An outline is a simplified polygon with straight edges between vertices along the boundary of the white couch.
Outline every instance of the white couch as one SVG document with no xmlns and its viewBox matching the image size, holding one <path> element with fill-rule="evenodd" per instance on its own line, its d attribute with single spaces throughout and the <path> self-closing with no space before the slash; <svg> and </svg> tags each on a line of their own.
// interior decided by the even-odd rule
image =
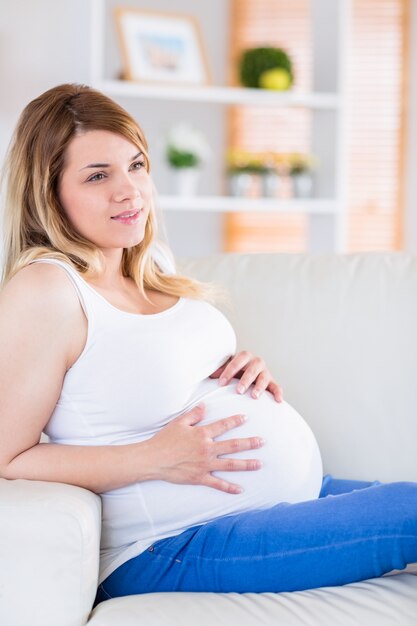
<svg viewBox="0 0 417 626">
<path fill-rule="evenodd" d="M 182 263 L 184 272 L 225 286 L 231 295 L 231 304 L 221 304 L 237 330 L 240 345 L 264 357 L 284 389 L 285 398 L 306 418 L 316 435 L 321 448 L 326 473 L 348 478 L 417 481 L 417 259 L 403 254 L 372 254 L 345 256 L 273 255 L 225 255 Z M 251 594 L 159 593 L 104 601 L 90 614 L 97 578 L 100 519 L 100 500 L 95 494 L 72 486 L 38 482 L 0 480 L 0 622 L 1 626 L 178 626 L 253 626 L 257 625 L 314 626 L 415 626 L 417 622 L 417 575 L 403 573 L 346 586 L 283 594 Z"/>
</svg>

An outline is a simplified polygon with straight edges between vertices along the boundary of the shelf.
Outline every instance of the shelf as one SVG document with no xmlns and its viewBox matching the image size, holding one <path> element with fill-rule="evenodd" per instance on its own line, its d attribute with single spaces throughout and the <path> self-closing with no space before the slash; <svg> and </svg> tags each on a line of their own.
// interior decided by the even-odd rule
<svg viewBox="0 0 417 626">
<path fill-rule="evenodd" d="M 160 195 L 158 198 L 160 208 L 165 211 L 183 211 L 202 212 L 206 211 L 215 212 L 243 212 L 262 211 L 278 213 L 328 214 L 334 214 L 338 213 L 339 206 L 336 200 L 330 199 L 287 199 L 289 200 L 270 198 L 245 198 L 225 196 L 205 196 L 185 197 L 169 195 Z"/>
<path fill-rule="evenodd" d="M 347 183 L 347 92 L 348 46 L 351 0 L 311 0 L 311 33 L 309 55 L 313 61 L 311 77 L 316 91 L 301 91 L 297 84 L 288 91 L 275 91 L 234 86 L 146 83 L 111 78 L 121 66 L 114 57 L 117 53 L 116 43 L 110 36 L 111 16 L 114 0 L 89 0 L 90 10 L 90 83 L 99 90 L 120 102 L 134 115 L 138 112 L 137 107 L 144 103 L 141 113 L 141 121 L 149 134 L 151 145 L 157 145 L 166 129 L 186 117 L 211 137 L 220 161 L 227 146 L 227 139 L 224 135 L 227 108 L 235 105 L 274 108 L 286 117 L 293 109 L 308 110 L 311 114 L 311 131 L 308 140 L 309 151 L 315 154 L 319 164 L 316 188 L 329 196 L 309 199 L 253 198 L 207 195 L 188 197 L 161 194 L 157 200 L 161 210 L 171 213 L 170 225 L 172 241 L 183 241 L 182 224 L 176 227 L 175 213 L 205 217 L 208 213 L 268 212 L 272 215 L 304 215 L 308 224 L 308 246 L 311 251 L 326 249 L 344 250 Z M 154 168 L 160 171 L 160 188 L 169 189 L 170 181 L 162 150 L 155 153 Z M 227 29 L 223 27 L 225 9 L 221 2 L 215 10 L 215 25 L 222 19 L 222 26 L 217 34 L 220 52 L 226 50 Z M 266 144 L 280 152 L 281 137 L 277 126 Z M 201 20 L 205 13 L 198 4 L 187 0 L 187 7 Z M 206 190 L 218 189 L 213 170 Z M 215 115 L 207 117 L 208 108 L 216 107 Z M 152 5 L 161 8 L 163 3 L 157 0 Z M 208 239 L 201 244 L 210 248 L 211 243 Z M 322 28 L 322 24 L 331 24 L 331 28 Z M 211 53 L 217 43 L 213 41 Z"/>
<path fill-rule="evenodd" d="M 232 104 L 266 106 L 293 107 L 307 107 L 321 109 L 338 109 L 341 105 L 341 100 L 338 95 L 330 93 L 299 93 L 290 91 L 284 92 L 279 92 L 268 90 L 233 87 L 203 86 L 192 87 L 188 86 L 177 86 L 153 84 L 144 84 L 131 81 L 115 80 L 104 80 L 95 85 L 100 90 L 111 96 L 197 102 L 204 103 Z"/>
</svg>

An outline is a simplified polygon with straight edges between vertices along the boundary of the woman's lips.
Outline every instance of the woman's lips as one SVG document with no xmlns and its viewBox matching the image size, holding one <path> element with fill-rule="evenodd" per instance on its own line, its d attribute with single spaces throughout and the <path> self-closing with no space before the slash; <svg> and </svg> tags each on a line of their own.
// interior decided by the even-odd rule
<svg viewBox="0 0 417 626">
<path fill-rule="evenodd" d="M 143 209 L 139 209 L 141 210 L 126 211 L 115 216 L 111 217 L 111 219 L 116 221 L 120 223 L 130 225 L 135 224 L 139 221 L 141 212 L 142 213 Z"/>
</svg>

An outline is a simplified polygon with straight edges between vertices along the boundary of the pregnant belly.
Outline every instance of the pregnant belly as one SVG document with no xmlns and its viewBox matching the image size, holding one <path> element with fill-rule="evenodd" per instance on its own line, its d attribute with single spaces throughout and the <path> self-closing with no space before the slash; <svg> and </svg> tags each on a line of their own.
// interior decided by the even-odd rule
<svg viewBox="0 0 417 626">
<path fill-rule="evenodd" d="M 256 458 L 262 460 L 262 468 L 256 471 L 236 472 L 216 472 L 222 478 L 240 485 L 243 489 L 243 493 L 237 496 L 226 494 L 226 501 L 236 497 L 243 506 L 254 507 L 271 506 L 279 502 L 298 502 L 318 497 L 322 480 L 322 465 L 319 449 L 312 431 L 300 415 L 287 402 L 277 403 L 269 392 L 265 392 L 258 400 L 252 399 L 249 392 L 242 396 L 236 393 L 236 381 L 224 388 L 219 388 L 217 381 L 207 380 L 202 385 L 203 392 L 198 399 L 206 405 L 206 417 L 202 425 L 236 413 L 244 413 L 247 417 L 247 422 L 217 438 L 219 440 L 257 436 L 265 439 L 265 445 L 259 449 L 229 455 L 235 458 Z"/>
<path fill-rule="evenodd" d="M 192 404 L 203 401 L 206 408 L 206 416 L 201 425 L 241 412 L 247 416 L 247 421 L 242 425 L 220 436 L 219 440 L 234 438 L 258 436 L 266 440 L 263 448 L 229 455 L 235 458 L 256 458 L 262 460 L 262 468 L 256 471 L 234 472 L 216 472 L 219 476 L 242 487 L 242 493 L 237 495 L 229 494 L 203 486 L 173 484 L 160 481 L 149 481 L 109 493 L 103 500 L 103 516 L 105 543 L 115 546 L 132 541 L 143 540 L 175 534 L 191 526 L 206 522 L 217 517 L 258 508 L 270 507 L 280 502 L 297 502 L 318 498 L 322 480 L 322 463 L 317 443 L 311 430 L 298 413 L 286 402 L 276 403 L 270 393 L 265 393 L 257 400 L 252 399 L 248 393 L 242 396 L 236 393 L 236 381 L 231 385 L 220 388 L 217 381 L 209 380 L 203 383 Z M 106 517 L 110 526 L 106 531 Z"/>
</svg>

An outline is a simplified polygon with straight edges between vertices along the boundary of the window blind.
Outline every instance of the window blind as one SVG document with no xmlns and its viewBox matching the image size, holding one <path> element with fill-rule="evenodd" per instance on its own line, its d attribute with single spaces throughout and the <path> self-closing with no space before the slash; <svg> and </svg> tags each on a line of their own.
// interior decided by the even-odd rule
<svg viewBox="0 0 417 626">
<path fill-rule="evenodd" d="M 405 128 L 406 68 L 408 47 L 406 26 L 410 0 L 352 0 L 351 40 L 348 55 L 348 106 L 349 112 L 348 147 L 349 178 L 346 229 L 347 250 L 352 251 L 402 248 L 403 186 L 403 149 Z M 236 69 L 241 52 L 248 47 L 266 44 L 279 46 L 287 50 L 293 61 L 296 78 L 295 90 L 311 91 L 312 70 L 310 0 L 233 0 L 232 28 L 231 81 L 237 83 Z M 229 148 L 253 151 L 309 152 L 312 120 L 309 109 L 276 109 L 238 106 L 232 109 L 229 116 Z M 300 215 L 262 213 L 256 212 L 227 215 L 225 223 L 225 249 L 229 251 L 268 251 L 299 252 L 307 249 L 307 217 Z"/>
<path fill-rule="evenodd" d="M 406 78 L 408 56 L 407 19 L 409 4 L 407 0 L 353 0 L 351 41 L 348 72 L 350 97 L 349 166 L 348 228 L 347 243 L 349 251 L 402 249 L 403 241 L 402 225 L 403 219 L 404 155 L 406 85 Z"/>
</svg>

